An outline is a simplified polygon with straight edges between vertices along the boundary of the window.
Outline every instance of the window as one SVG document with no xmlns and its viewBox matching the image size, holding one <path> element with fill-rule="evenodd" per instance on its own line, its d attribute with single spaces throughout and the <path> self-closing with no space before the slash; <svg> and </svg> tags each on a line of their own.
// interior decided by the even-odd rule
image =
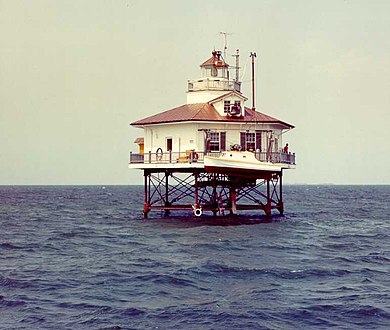
<svg viewBox="0 0 390 330">
<path fill-rule="evenodd" d="M 207 152 L 218 152 L 224 150 L 226 150 L 226 132 L 209 132 L 208 135 L 208 142 L 206 148 Z"/>
<path fill-rule="evenodd" d="M 241 106 L 241 102 L 239 101 L 234 101 L 234 106 L 235 106 L 240 108 Z"/>
<path fill-rule="evenodd" d="M 256 148 L 255 143 L 255 133 L 246 133 L 246 142 L 245 149 L 251 151 L 255 151 Z"/>
<path fill-rule="evenodd" d="M 241 132 L 240 135 L 240 141 L 242 150 L 254 151 L 258 149 L 259 150 L 261 151 L 261 131 L 251 132 L 246 131 L 248 132 Z"/>
<path fill-rule="evenodd" d="M 210 136 L 209 134 L 210 140 L 210 151 L 219 151 L 219 133 L 214 132 L 210 132 Z"/>
<path fill-rule="evenodd" d="M 228 100 L 224 100 L 224 112 L 227 113 L 229 112 L 230 108 L 230 101 Z"/>
</svg>

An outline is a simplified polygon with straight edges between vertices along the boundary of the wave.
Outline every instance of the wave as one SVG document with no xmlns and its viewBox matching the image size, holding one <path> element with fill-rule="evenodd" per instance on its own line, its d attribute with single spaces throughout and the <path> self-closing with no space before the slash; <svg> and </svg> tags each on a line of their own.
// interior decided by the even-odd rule
<svg viewBox="0 0 390 330">
<path fill-rule="evenodd" d="M 351 273 L 351 271 L 346 269 L 337 269 L 319 268 L 301 269 L 273 268 L 255 268 L 231 266 L 223 264 L 213 263 L 208 263 L 198 270 L 201 273 L 211 275 L 222 274 L 225 276 L 234 276 L 242 278 L 249 277 L 273 277 L 276 279 L 300 279 L 309 278 L 309 279 L 321 277 L 340 277 L 345 276 Z"/>
<path fill-rule="evenodd" d="M 14 279 L 0 275 L 0 287 L 3 287 L 13 289 L 17 288 L 22 289 L 28 288 L 32 286 L 30 282 L 31 281 Z"/>
<path fill-rule="evenodd" d="M 23 249 L 24 247 L 16 245 L 12 243 L 4 242 L 5 243 L 0 243 L 0 249 L 12 250 L 16 250 Z"/>
</svg>

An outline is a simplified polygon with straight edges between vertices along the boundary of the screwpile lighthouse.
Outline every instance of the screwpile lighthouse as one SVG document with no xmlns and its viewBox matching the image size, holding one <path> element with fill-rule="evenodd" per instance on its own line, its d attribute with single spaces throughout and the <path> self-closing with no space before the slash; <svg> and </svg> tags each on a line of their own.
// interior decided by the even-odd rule
<svg viewBox="0 0 390 330">
<path fill-rule="evenodd" d="M 130 153 L 129 168 L 141 169 L 144 173 L 144 204 L 143 211 L 145 219 L 151 210 L 163 210 L 167 213 L 176 210 L 190 210 L 196 217 L 210 211 L 213 215 L 229 213 L 233 215 L 248 210 L 262 210 L 269 217 L 276 208 L 281 214 L 284 212 L 282 182 L 283 170 L 295 168 L 295 155 L 282 148 L 282 133 L 295 127 L 285 122 L 267 115 L 245 106 L 247 99 L 241 92 L 238 67 L 239 54 L 234 55 L 236 59 L 236 73 L 232 79 L 229 66 L 225 61 L 220 51 L 213 51 L 211 57 L 200 65 L 201 71 L 201 78 L 188 81 L 187 98 L 186 104 L 134 122 L 130 125 L 144 129 L 144 135 L 135 141 L 139 146 L 139 153 Z"/>
</svg>

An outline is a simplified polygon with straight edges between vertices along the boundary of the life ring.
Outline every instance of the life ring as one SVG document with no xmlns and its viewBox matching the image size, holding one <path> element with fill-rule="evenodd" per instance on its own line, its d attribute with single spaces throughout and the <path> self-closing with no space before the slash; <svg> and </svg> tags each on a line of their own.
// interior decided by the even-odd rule
<svg viewBox="0 0 390 330">
<path fill-rule="evenodd" d="M 156 151 L 156 159 L 157 161 L 161 161 L 161 160 L 163 156 L 163 152 L 162 148 L 158 148 Z"/>
<path fill-rule="evenodd" d="M 194 205 L 192 206 L 193 210 L 193 214 L 197 217 L 203 216 L 202 215 L 202 209 L 201 207 L 197 207 Z"/>
<path fill-rule="evenodd" d="M 193 152 L 193 161 L 197 162 L 196 161 L 198 160 L 199 156 L 196 152 Z"/>
</svg>

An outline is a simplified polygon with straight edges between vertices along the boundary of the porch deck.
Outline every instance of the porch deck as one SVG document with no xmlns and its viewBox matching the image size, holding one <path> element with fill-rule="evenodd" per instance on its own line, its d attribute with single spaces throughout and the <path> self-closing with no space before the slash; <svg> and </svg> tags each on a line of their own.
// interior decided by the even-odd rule
<svg viewBox="0 0 390 330">
<path fill-rule="evenodd" d="M 129 164 L 129 168 L 136 168 L 140 169 L 151 168 L 204 168 L 204 155 L 219 156 L 221 152 L 207 152 L 209 153 L 201 152 L 159 152 L 153 153 L 149 151 L 149 152 L 143 154 L 130 152 Z M 255 152 L 256 158 L 261 162 L 269 162 L 277 164 L 287 164 L 289 168 L 293 168 L 295 165 L 295 153 L 271 152 Z"/>
</svg>

